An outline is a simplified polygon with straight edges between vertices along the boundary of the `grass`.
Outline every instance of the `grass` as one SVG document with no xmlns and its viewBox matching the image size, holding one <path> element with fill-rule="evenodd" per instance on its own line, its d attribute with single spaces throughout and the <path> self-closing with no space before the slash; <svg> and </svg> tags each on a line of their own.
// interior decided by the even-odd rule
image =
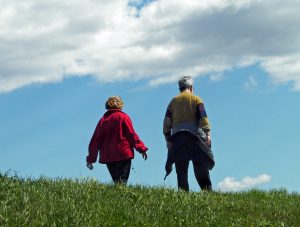
<svg viewBox="0 0 300 227">
<path fill-rule="evenodd" d="M 104 185 L 92 180 L 50 179 L 45 178 L 33 179 L 24 179 L 7 174 L 0 174 L 0 226 L 300 226 L 300 195 L 296 193 L 289 193 L 285 190 L 262 191 L 258 190 L 253 190 L 245 192 L 233 193 L 208 192 L 188 193 L 166 188 L 154 188 L 139 186 L 125 186 Z"/>
</svg>

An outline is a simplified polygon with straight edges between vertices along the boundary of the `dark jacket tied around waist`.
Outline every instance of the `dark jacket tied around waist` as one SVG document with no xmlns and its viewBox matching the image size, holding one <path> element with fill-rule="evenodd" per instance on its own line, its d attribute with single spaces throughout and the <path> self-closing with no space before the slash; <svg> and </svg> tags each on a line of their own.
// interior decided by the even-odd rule
<svg viewBox="0 0 300 227">
<path fill-rule="evenodd" d="M 209 170 L 210 170 L 214 167 L 215 163 L 213 155 L 211 148 L 207 146 L 203 138 L 198 137 L 188 131 L 181 131 L 171 136 L 170 139 L 173 143 L 172 148 L 168 150 L 168 156 L 166 165 L 170 165 L 170 166 L 174 163 L 178 161 L 188 160 L 199 161 L 202 165 L 206 165 Z"/>
</svg>

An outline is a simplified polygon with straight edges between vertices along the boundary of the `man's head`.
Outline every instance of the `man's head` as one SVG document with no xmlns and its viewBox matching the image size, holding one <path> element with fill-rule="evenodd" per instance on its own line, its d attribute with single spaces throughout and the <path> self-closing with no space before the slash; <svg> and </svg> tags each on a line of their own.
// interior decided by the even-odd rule
<svg viewBox="0 0 300 227">
<path fill-rule="evenodd" d="M 105 107 L 107 110 L 112 109 L 120 109 L 120 110 L 122 109 L 124 104 L 121 98 L 122 97 L 116 96 L 112 96 L 110 97 L 109 97 L 105 104 Z"/>
<path fill-rule="evenodd" d="M 178 82 L 180 92 L 181 92 L 187 89 L 192 89 L 193 85 L 193 81 L 192 77 L 188 76 L 182 76 Z"/>
</svg>

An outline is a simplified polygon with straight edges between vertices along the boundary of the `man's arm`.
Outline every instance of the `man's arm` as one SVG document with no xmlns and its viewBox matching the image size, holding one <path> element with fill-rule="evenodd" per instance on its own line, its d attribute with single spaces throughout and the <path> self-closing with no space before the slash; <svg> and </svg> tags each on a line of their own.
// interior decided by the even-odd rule
<svg viewBox="0 0 300 227">
<path fill-rule="evenodd" d="M 169 150 L 172 146 L 171 138 L 172 122 L 172 116 L 171 107 L 171 103 L 170 103 L 166 111 L 166 112 L 163 123 L 163 133 L 165 137 L 166 141 L 167 149 Z"/>
<path fill-rule="evenodd" d="M 207 142 L 208 145 L 211 146 L 211 136 L 210 132 L 211 128 L 207 115 L 204 105 L 200 98 L 200 101 L 198 105 L 197 106 L 197 119 L 199 123 L 199 127 L 203 130 L 206 136 Z"/>
<path fill-rule="evenodd" d="M 163 133 L 165 137 L 166 141 L 169 141 L 171 136 L 172 122 L 172 117 L 171 106 L 171 102 L 168 106 L 168 107 L 166 111 L 163 123 Z"/>
</svg>

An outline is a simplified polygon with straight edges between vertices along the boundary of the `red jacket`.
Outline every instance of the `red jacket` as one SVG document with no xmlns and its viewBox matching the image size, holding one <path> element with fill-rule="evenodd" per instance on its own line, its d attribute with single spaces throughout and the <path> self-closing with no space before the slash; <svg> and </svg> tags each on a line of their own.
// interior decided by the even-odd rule
<svg viewBox="0 0 300 227">
<path fill-rule="evenodd" d="M 146 152 L 148 149 L 140 139 L 134 130 L 130 117 L 125 113 L 117 109 L 112 109 L 107 111 L 98 123 L 90 142 L 89 147 L 89 153 L 86 159 L 87 162 L 94 163 L 96 162 L 99 150 L 100 150 L 100 156 L 99 163 L 105 163 L 119 161 L 134 158 L 134 152 L 133 148 L 140 152 Z"/>
</svg>

